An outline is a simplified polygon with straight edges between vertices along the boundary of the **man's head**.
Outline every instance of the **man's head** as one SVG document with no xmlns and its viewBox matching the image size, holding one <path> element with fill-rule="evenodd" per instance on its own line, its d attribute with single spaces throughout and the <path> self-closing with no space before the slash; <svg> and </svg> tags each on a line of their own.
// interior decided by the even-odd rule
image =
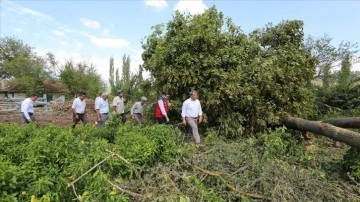
<svg viewBox="0 0 360 202">
<path fill-rule="evenodd" d="M 147 100 L 148 99 L 144 96 L 142 96 L 141 99 L 141 103 L 142 105 L 146 104 Z"/>
<path fill-rule="evenodd" d="M 123 90 L 119 89 L 118 91 L 117 89 L 117 94 L 119 97 L 123 97 Z"/>
<path fill-rule="evenodd" d="M 170 96 L 169 92 L 165 91 L 163 92 L 162 93 L 162 98 L 166 100 L 168 100 Z"/>
<path fill-rule="evenodd" d="M 192 100 L 196 100 L 198 97 L 198 92 L 195 90 L 191 90 L 189 93 L 190 97 Z"/>
<path fill-rule="evenodd" d="M 101 96 L 105 101 L 107 99 L 108 95 L 108 93 L 107 92 L 103 92 L 101 95 Z"/>
<path fill-rule="evenodd" d="M 79 98 L 80 100 L 84 100 L 86 97 L 86 93 L 84 92 L 80 92 L 79 94 Z"/>
<path fill-rule="evenodd" d="M 29 98 L 33 101 L 37 100 L 38 96 L 38 95 L 34 93 L 30 95 Z"/>
</svg>

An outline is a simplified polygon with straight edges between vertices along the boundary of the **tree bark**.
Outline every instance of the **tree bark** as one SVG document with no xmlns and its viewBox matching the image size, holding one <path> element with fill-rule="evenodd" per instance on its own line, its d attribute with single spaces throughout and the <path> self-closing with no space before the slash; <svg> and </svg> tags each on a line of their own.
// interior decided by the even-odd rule
<svg viewBox="0 0 360 202">
<path fill-rule="evenodd" d="M 321 122 L 326 123 L 339 127 L 344 128 L 360 128 L 360 117 L 348 117 L 344 118 L 340 118 L 325 120 Z"/>
<path fill-rule="evenodd" d="M 344 143 L 349 145 L 355 148 L 359 148 L 360 150 L 360 133 L 358 133 L 345 129 L 334 126 L 330 124 L 321 122 L 305 120 L 300 118 L 291 117 L 287 117 L 283 122 L 286 127 L 298 130 L 311 132 L 315 134 L 322 135 Z"/>
</svg>

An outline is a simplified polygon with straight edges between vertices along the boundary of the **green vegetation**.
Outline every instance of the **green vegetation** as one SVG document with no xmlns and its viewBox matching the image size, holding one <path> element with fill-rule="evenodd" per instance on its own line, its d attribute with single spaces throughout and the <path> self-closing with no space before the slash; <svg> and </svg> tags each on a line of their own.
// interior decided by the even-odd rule
<svg viewBox="0 0 360 202">
<path fill-rule="evenodd" d="M 342 168 L 342 155 L 347 151 L 328 147 L 322 138 L 317 139 L 317 149 L 307 152 L 301 142 L 283 128 L 268 132 L 258 138 L 253 137 L 235 141 L 229 141 L 219 137 L 212 131 L 202 138 L 207 146 L 206 152 L 199 152 L 191 141 L 184 139 L 184 135 L 179 129 L 162 125 L 151 125 L 135 126 L 128 124 L 116 127 L 116 120 L 111 120 L 105 128 L 99 130 L 92 126 L 78 127 L 73 131 L 52 126 L 38 128 L 32 124 L 20 128 L 14 124 L 0 124 L 0 160 L 0 201 L 29 201 L 32 197 L 42 201 L 70 201 L 77 198 L 78 201 L 246 201 L 271 199 L 275 201 L 297 201 L 301 200 L 312 201 L 360 201 L 358 188 L 345 179 L 346 172 Z"/>
</svg>

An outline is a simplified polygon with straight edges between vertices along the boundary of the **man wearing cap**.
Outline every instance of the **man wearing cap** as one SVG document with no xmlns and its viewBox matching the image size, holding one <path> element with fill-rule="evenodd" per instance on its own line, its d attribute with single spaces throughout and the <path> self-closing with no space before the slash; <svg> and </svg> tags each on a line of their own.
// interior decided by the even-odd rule
<svg viewBox="0 0 360 202">
<path fill-rule="evenodd" d="M 136 102 L 135 103 L 132 107 L 131 110 L 130 109 L 132 119 L 135 120 L 135 124 L 141 124 L 141 123 L 143 116 L 143 109 L 146 104 L 147 98 L 143 96 L 140 101 Z"/>
<path fill-rule="evenodd" d="M 86 114 L 86 103 L 85 99 L 86 97 L 86 93 L 84 92 L 80 92 L 79 97 L 74 100 L 72 105 L 73 119 L 73 126 L 71 127 L 75 128 L 76 124 L 81 120 L 84 125 L 88 123 L 87 117 Z"/>
<path fill-rule="evenodd" d="M 32 94 L 22 102 L 21 107 L 22 119 L 22 123 L 25 124 L 36 121 L 35 120 L 34 113 L 34 109 L 33 104 L 37 99 L 38 98 L 37 94 Z"/>
<path fill-rule="evenodd" d="M 199 149 L 203 149 L 204 146 L 200 143 L 200 138 L 197 124 L 202 122 L 203 117 L 202 116 L 202 108 L 199 100 L 198 99 L 198 92 L 194 90 L 193 90 L 189 92 L 190 98 L 185 101 L 182 106 L 182 114 L 181 112 L 183 126 L 184 125 L 188 124 L 191 128 L 193 137 L 195 140 L 195 142 L 199 148 Z"/>
<path fill-rule="evenodd" d="M 109 118 L 109 103 L 107 99 L 108 95 L 108 93 L 107 92 L 103 92 L 100 99 L 97 100 L 95 108 L 97 116 L 97 124 L 98 128 L 99 128 L 103 127 L 105 123 Z"/>
<path fill-rule="evenodd" d="M 125 109 L 125 105 L 124 103 L 125 99 L 123 95 L 124 94 L 122 90 L 117 90 L 117 95 L 113 100 L 113 108 L 117 115 L 117 116 L 121 116 L 122 119 L 122 123 L 125 123 L 126 121 Z"/>
<path fill-rule="evenodd" d="M 163 92 L 161 96 L 159 97 L 157 102 L 155 106 L 155 117 L 158 123 L 160 124 L 164 124 L 165 122 L 169 122 L 168 114 L 169 108 L 168 110 L 168 105 L 169 93 L 167 92 Z"/>
</svg>

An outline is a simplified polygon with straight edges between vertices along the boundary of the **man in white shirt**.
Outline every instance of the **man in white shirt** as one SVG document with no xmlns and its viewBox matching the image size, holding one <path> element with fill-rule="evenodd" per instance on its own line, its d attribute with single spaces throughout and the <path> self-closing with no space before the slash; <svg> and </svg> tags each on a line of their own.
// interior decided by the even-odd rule
<svg viewBox="0 0 360 202">
<path fill-rule="evenodd" d="M 190 98 L 185 101 L 182 106 L 182 114 L 181 112 L 183 126 L 187 124 L 191 127 L 192 131 L 193 138 L 195 139 L 195 143 L 198 145 L 199 149 L 203 149 L 203 145 L 200 142 L 200 138 L 197 124 L 202 122 L 203 117 L 202 116 L 202 108 L 199 100 L 198 99 L 198 92 L 194 90 L 193 90 L 188 94 L 190 94 Z"/>
<path fill-rule="evenodd" d="M 73 123 L 73 128 L 75 128 L 76 124 L 81 120 L 85 126 L 88 122 L 86 114 L 86 103 L 85 99 L 86 97 L 86 93 L 84 92 L 80 92 L 79 97 L 74 100 L 72 105 Z"/>
<path fill-rule="evenodd" d="M 100 99 L 97 100 L 95 108 L 97 116 L 97 124 L 98 128 L 99 128 L 103 127 L 105 123 L 109 118 L 109 103 L 107 99 L 108 95 L 108 93 L 107 92 L 103 92 Z"/>
<path fill-rule="evenodd" d="M 121 117 L 122 121 L 122 123 L 124 123 L 126 122 L 125 105 L 125 101 L 124 94 L 122 90 L 117 90 L 117 95 L 113 100 L 113 108 L 117 116 Z"/>
<path fill-rule="evenodd" d="M 143 116 L 143 109 L 146 104 L 147 98 L 143 96 L 142 98 L 141 96 L 141 101 L 137 102 L 132 106 L 131 111 L 130 109 L 132 119 L 135 120 L 135 124 L 141 124 L 141 123 Z"/>
<path fill-rule="evenodd" d="M 34 109 L 33 104 L 37 99 L 38 98 L 37 94 L 32 94 L 22 102 L 21 106 L 22 120 L 22 124 L 25 124 L 30 123 L 35 121 L 34 113 Z"/>
</svg>

